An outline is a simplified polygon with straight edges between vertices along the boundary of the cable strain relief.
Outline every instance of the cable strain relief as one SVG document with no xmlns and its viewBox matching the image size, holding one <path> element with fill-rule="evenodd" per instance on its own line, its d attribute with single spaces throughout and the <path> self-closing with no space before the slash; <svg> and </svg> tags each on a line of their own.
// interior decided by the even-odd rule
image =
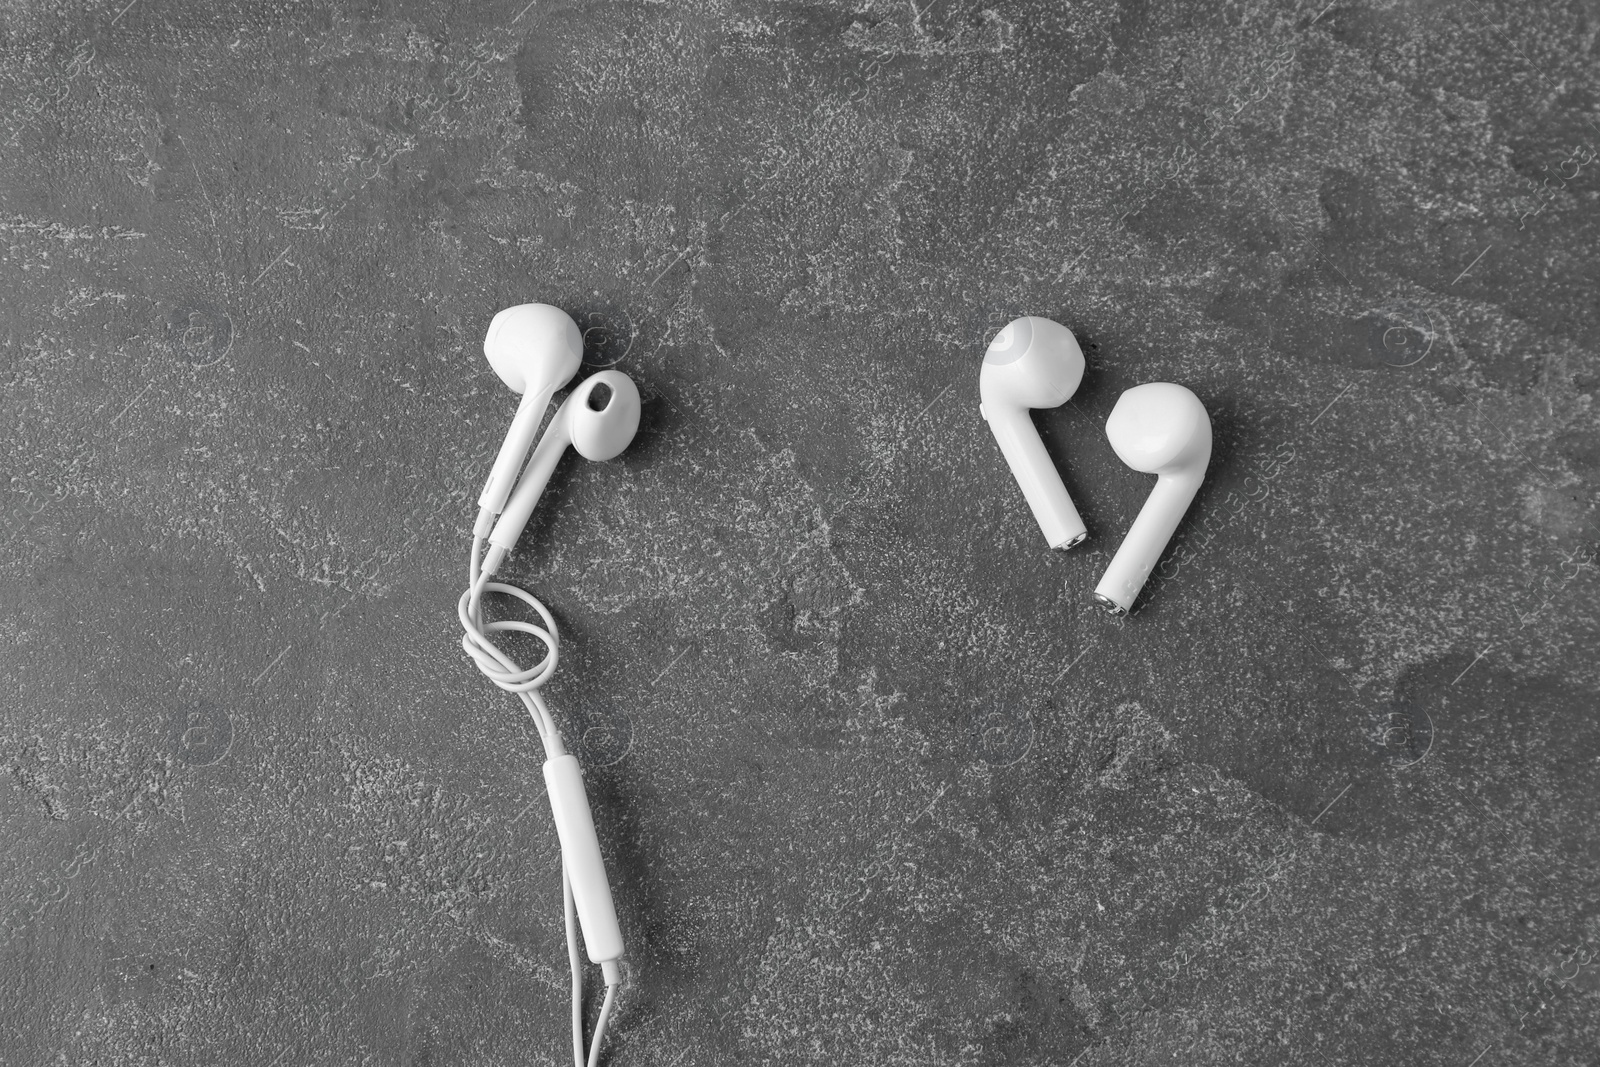
<svg viewBox="0 0 1600 1067">
<path fill-rule="evenodd" d="M 501 546 L 491 544 L 485 554 L 482 564 L 482 575 L 486 577 L 496 574 L 508 551 Z"/>
<path fill-rule="evenodd" d="M 552 729 L 542 737 L 547 761 L 563 756 L 567 754 L 562 738 L 558 730 Z"/>
<path fill-rule="evenodd" d="M 473 536 L 478 539 L 486 538 L 492 530 L 497 514 L 489 508 L 480 507 L 473 528 Z"/>
<path fill-rule="evenodd" d="M 621 978 L 620 959 L 605 960 L 600 964 L 602 971 L 604 983 L 608 987 L 620 984 Z"/>
</svg>

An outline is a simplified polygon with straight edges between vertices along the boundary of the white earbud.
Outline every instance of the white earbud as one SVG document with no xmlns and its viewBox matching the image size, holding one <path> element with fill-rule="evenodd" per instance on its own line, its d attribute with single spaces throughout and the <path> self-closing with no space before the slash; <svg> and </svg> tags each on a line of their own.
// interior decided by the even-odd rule
<svg viewBox="0 0 1600 1067">
<path fill-rule="evenodd" d="M 1158 475 L 1154 490 L 1136 518 L 1095 591 L 1095 599 L 1115 615 L 1128 613 L 1201 485 L 1211 455 L 1212 433 L 1209 417 L 1201 401 L 1188 388 L 1170 383 L 1148 383 L 1129 389 L 1120 396 L 1106 424 L 1107 437 L 1118 456 L 1132 469 Z"/>
<path fill-rule="evenodd" d="M 494 370 L 506 385 L 523 396 L 479 500 L 478 536 L 486 532 L 486 526 L 505 506 L 554 393 L 571 379 L 582 363 L 583 337 L 573 320 L 558 308 L 538 302 L 503 309 L 493 317 L 484 341 L 484 352 Z"/>
<path fill-rule="evenodd" d="M 1066 402 L 1079 387 L 1086 363 L 1072 331 L 1052 320 L 1031 316 L 1016 319 L 1002 329 L 989 344 L 980 374 L 980 408 L 1051 549 L 1066 549 L 1085 539 L 1087 531 L 1032 421 L 1029 409 L 1056 407 Z"/>
<path fill-rule="evenodd" d="M 483 562 L 484 574 L 493 574 L 519 538 L 560 459 L 569 445 L 585 458 L 596 461 L 611 460 L 624 451 L 637 432 L 642 404 L 636 385 L 624 372 L 606 369 L 584 380 L 573 390 L 559 408 L 533 452 L 533 456 L 489 536 L 490 547 Z"/>
</svg>

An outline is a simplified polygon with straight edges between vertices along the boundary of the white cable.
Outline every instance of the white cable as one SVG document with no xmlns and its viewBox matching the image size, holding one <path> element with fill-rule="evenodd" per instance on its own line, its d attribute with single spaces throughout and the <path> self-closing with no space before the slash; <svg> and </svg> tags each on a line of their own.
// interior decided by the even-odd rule
<svg viewBox="0 0 1600 1067">
<path fill-rule="evenodd" d="M 468 587 L 458 602 L 458 617 L 463 628 L 462 647 L 481 671 L 494 685 L 521 698 L 535 725 L 549 759 L 564 754 L 564 747 L 554 719 L 538 691 L 553 675 L 559 659 L 559 630 L 552 615 L 538 598 L 516 586 L 491 580 L 482 570 L 484 539 L 483 516 L 480 512 L 471 550 Z M 573 892 L 563 859 L 562 874 L 564 919 L 572 981 L 572 1032 L 575 1067 L 597 1067 L 603 1035 L 613 1009 L 618 985 L 612 965 L 606 964 L 606 992 L 586 1057 L 583 1044 L 582 965 Z M 547 649 L 543 658 L 530 668 L 523 668 L 493 642 L 490 635 L 507 632 L 525 633 L 538 639 Z M 483 621 L 483 597 L 489 593 L 512 596 L 534 609 L 543 625 L 517 620 Z"/>
<path fill-rule="evenodd" d="M 537 690 L 549 680 L 559 661 L 559 631 L 551 613 L 534 595 L 518 587 L 493 580 L 481 573 L 482 537 L 474 536 L 469 565 L 469 586 L 458 601 L 458 617 L 463 628 L 462 647 L 486 677 L 498 687 L 519 696 L 531 716 L 548 755 L 553 757 L 565 752 L 554 721 Z M 491 640 L 491 635 L 503 632 L 525 633 L 537 638 L 546 648 L 545 656 L 530 668 L 523 669 Z M 534 609 L 544 625 L 513 619 L 484 623 L 482 599 L 487 592 L 515 597 Z"/>
<path fill-rule="evenodd" d="M 574 1067 L 597 1067 L 604 1033 L 613 1009 L 618 985 L 617 981 L 608 981 L 603 1002 L 590 1043 L 586 1060 L 583 1049 L 582 1030 L 583 1017 L 582 1002 L 583 982 L 575 904 L 570 882 L 563 862 L 562 875 L 565 925 L 572 978 L 571 996 Z M 607 968 L 608 976 L 612 971 L 608 963 Z"/>
<path fill-rule="evenodd" d="M 612 1012 L 618 987 L 618 983 L 608 983 L 601 1010 L 596 1022 L 588 1059 L 586 1067 L 597 1067 L 602 1040 L 607 1023 Z"/>
<path fill-rule="evenodd" d="M 562 878 L 565 926 L 572 983 L 571 987 L 572 1029 L 573 1050 L 575 1067 L 586 1067 L 583 1044 L 582 977 L 582 965 L 579 953 L 575 915 L 575 902 L 564 860 L 562 866 Z"/>
</svg>

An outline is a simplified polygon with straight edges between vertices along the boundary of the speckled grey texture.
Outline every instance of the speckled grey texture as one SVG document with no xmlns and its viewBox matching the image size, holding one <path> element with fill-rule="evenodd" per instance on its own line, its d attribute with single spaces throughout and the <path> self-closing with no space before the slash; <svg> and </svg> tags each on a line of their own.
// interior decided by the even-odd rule
<svg viewBox="0 0 1600 1067">
<path fill-rule="evenodd" d="M 616 464 L 564 464 L 509 573 L 546 597 L 567 641 L 550 700 L 582 753 L 632 955 L 608 1061 L 619 1065 L 1595 1064 L 1600 1040 L 1600 772 L 1596 389 L 1600 386 L 1600 13 L 1593 4 L 1144 3 L 407 3 L 230 5 L 118 0 L 99 6 L 11 3 L 0 17 L 0 524 L 0 1062 L 7 1064 L 557 1064 L 569 1062 L 557 860 L 532 729 L 459 651 L 455 616 L 473 500 L 514 406 L 478 347 L 495 309 L 535 298 L 567 307 L 589 333 L 588 363 L 626 369 L 646 396 L 640 438 Z M 1115 461 L 1102 426 L 1120 390 L 1151 379 L 1185 383 L 1208 403 L 1217 432 L 1212 475 L 1136 615 L 1109 620 L 1088 595 L 1151 482 Z M 984 342 L 1018 312 L 1057 317 L 1081 338 L 1090 368 L 1073 403 L 1038 420 L 1092 533 L 1078 550 L 1049 553 L 976 410 Z"/>
</svg>

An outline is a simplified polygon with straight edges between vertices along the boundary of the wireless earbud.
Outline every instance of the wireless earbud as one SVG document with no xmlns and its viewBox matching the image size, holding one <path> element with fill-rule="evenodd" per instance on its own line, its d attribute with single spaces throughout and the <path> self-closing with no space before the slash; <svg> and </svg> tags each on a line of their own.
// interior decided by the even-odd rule
<svg viewBox="0 0 1600 1067">
<path fill-rule="evenodd" d="M 1158 475 L 1153 491 L 1128 532 L 1094 593 L 1096 600 L 1115 615 L 1128 613 L 1201 485 L 1211 455 L 1212 433 L 1209 417 L 1201 401 L 1188 388 L 1170 383 L 1145 383 L 1122 393 L 1107 421 L 1106 434 L 1116 454 L 1132 469 Z"/>
<path fill-rule="evenodd" d="M 583 337 L 573 319 L 558 308 L 538 302 L 503 309 L 494 316 L 485 337 L 484 351 L 493 369 L 506 385 L 523 396 L 479 499 L 479 525 L 485 527 L 505 506 L 554 393 L 571 380 L 582 362 Z"/>
<path fill-rule="evenodd" d="M 1013 320 L 989 343 L 980 374 L 980 412 L 988 423 L 1051 549 L 1068 549 L 1086 538 L 1086 529 L 1030 417 L 1030 409 L 1056 407 L 1066 402 L 1079 387 L 1086 363 L 1074 335 L 1066 327 L 1046 318 L 1028 316 Z"/>
<path fill-rule="evenodd" d="M 596 461 L 609 461 L 625 450 L 637 431 L 641 410 L 640 393 L 631 378 L 617 370 L 603 370 L 581 382 L 562 403 L 533 452 L 533 456 L 489 536 L 490 547 L 483 562 L 484 574 L 493 574 L 519 538 L 560 459 L 569 445 L 585 458 Z"/>
</svg>

